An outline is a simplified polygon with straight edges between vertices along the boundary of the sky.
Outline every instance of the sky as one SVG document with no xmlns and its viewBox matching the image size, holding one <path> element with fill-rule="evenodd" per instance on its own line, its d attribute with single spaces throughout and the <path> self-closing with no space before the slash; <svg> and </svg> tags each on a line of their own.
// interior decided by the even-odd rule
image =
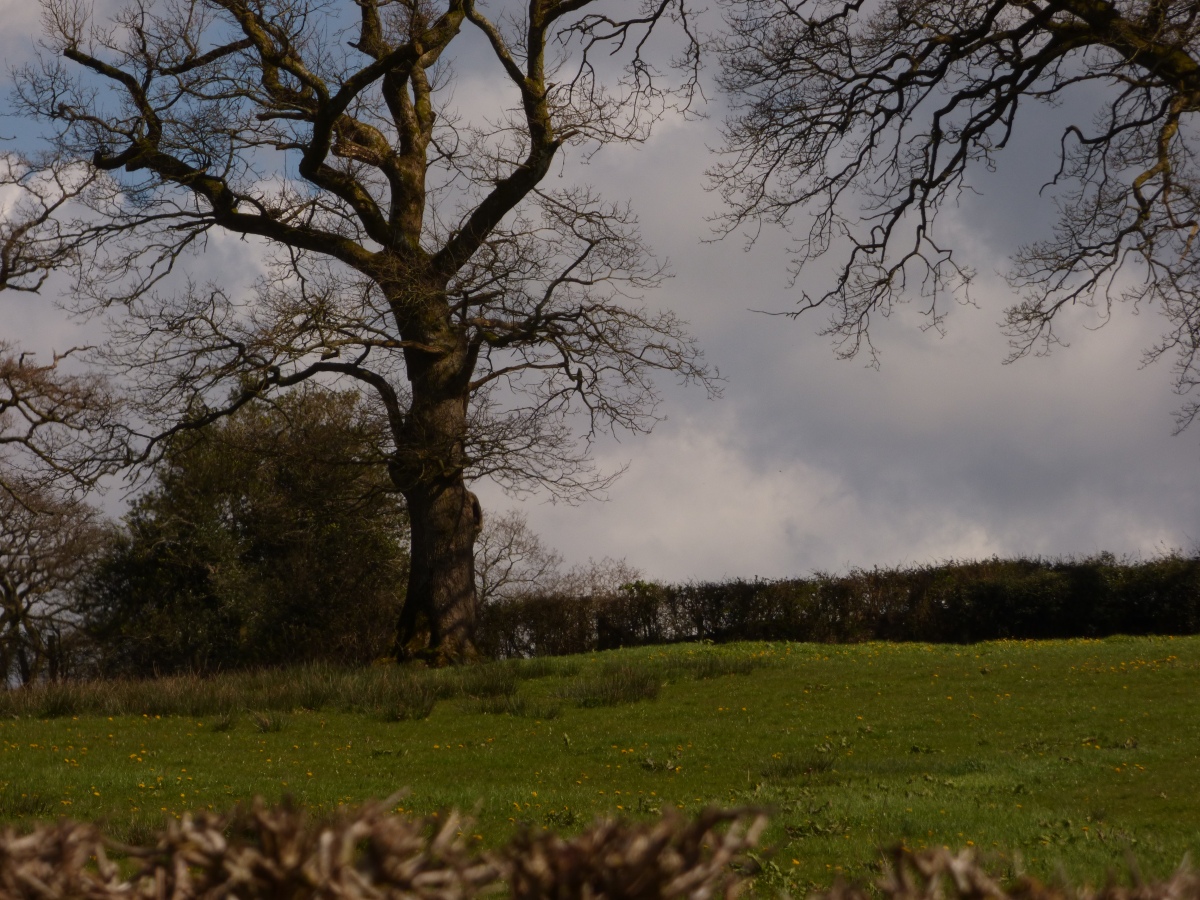
<svg viewBox="0 0 1200 900">
<path fill-rule="evenodd" d="M 979 173 L 972 183 L 979 192 L 942 222 L 963 259 L 979 271 L 974 306 L 952 306 L 943 335 L 927 329 L 914 307 L 903 307 L 873 328 L 881 367 L 836 358 L 820 309 L 795 319 L 758 312 L 795 310 L 799 289 L 789 286 L 787 235 L 769 230 L 750 248 L 738 236 L 716 241 L 708 220 L 722 210 L 719 196 L 704 189 L 723 113 L 720 97 L 711 90 L 706 120 L 665 122 L 643 147 L 606 148 L 585 166 L 568 165 L 563 177 L 584 179 L 613 200 L 632 199 L 648 243 L 671 263 L 674 278 L 645 298 L 650 305 L 671 308 L 685 318 L 724 380 L 722 398 L 709 401 L 702 390 L 663 384 L 663 421 L 650 435 L 599 439 L 594 452 L 601 469 L 628 468 L 603 500 L 571 506 L 541 497 L 512 498 L 488 483 L 475 485 L 486 512 L 518 508 L 543 540 L 571 562 L 621 557 L 651 578 L 675 581 L 800 576 L 814 572 L 1013 555 L 1071 556 L 1105 551 L 1142 558 L 1200 546 L 1200 427 L 1173 436 L 1175 396 L 1168 359 L 1143 368 L 1142 355 L 1166 327 L 1157 311 L 1118 308 L 1102 329 L 1091 311 L 1070 309 L 1058 325 L 1071 346 L 1005 366 L 1008 345 L 997 324 L 1013 296 L 1000 275 L 1017 245 L 1049 226 L 1054 207 L 1037 193 L 1056 168 L 1057 136 L 1071 110 L 1040 111 L 1028 117 L 995 173 Z M 79 340 L 48 298 L 0 294 L 0 334 L 41 350 Z M 24 0 L 0 0 L 0 49 L 8 68 L 28 54 L 37 10 Z M 491 97 L 487 72 L 476 72 L 468 59 L 454 96 L 461 102 Z"/>
</svg>

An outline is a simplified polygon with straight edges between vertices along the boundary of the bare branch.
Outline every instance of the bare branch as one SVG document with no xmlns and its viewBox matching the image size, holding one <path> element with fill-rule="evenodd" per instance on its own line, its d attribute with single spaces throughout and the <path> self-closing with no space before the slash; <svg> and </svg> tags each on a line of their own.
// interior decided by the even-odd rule
<svg viewBox="0 0 1200 900">
<path fill-rule="evenodd" d="M 65 490 L 93 485 L 102 476 L 116 472 L 127 462 L 126 447 L 127 433 L 122 421 L 122 406 L 105 380 L 97 376 L 67 375 L 61 367 L 80 347 L 57 355 L 51 363 L 38 365 L 31 354 L 18 352 L 12 345 L 0 340 L 0 493 L 14 498 L 33 490 L 44 491 L 54 484 Z"/>
<path fill-rule="evenodd" d="M 1190 311 L 1200 300 L 1195 235 L 1200 225 L 1200 181 L 1193 142 L 1200 103 L 1200 21 L 1195 4 L 1174 0 L 1050 0 L 1034 3 L 1011 0 L 891 0 L 877 5 L 819 0 L 782 5 L 758 0 L 730 0 L 723 83 L 738 104 L 725 130 L 726 159 L 713 170 L 714 183 L 731 205 L 719 224 L 724 233 L 767 222 L 797 228 L 796 271 L 831 250 L 842 260 L 834 286 L 802 297 L 801 311 L 821 306 L 832 312 L 828 328 L 846 357 L 870 347 L 869 324 L 915 287 L 933 324 L 940 323 L 944 294 L 968 297 L 972 273 L 934 229 L 940 212 L 966 189 L 971 171 L 990 166 L 1017 126 L 1020 110 L 1034 103 L 1059 103 L 1081 86 L 1091 86 L 1105 99 L 1105 109 L 1092 128 L 1069 122 L 1063 130 L 1059 170 L 1047 188 L 1058 203 L 1059 217 L 1053 236 L 1018 249 L 1009 279 L 1024 298 L 1006 312 L 1005 323 L 1016 356 L 1048 350 L 1057 340 L 1052 326 L 1063 308 L 1080 303 L 1106 311 L 1114 300 L 1160 303 L 1172 323 L 1168 336 L 1150 355 L 1177 353 L 1177 386 L 1186 393 L 1196 383 Z"/>
</svg>

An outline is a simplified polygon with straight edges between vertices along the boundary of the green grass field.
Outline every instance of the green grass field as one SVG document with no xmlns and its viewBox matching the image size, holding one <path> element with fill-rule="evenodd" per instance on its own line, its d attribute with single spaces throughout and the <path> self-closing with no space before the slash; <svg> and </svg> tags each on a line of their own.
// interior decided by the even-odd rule
<svg viewBox="0 0 1200 900">
<path fill-rule="evenodd" d="M 869 879 L 881 849 L 896 844 L 974 846 L 994 855 L 997 870 L 1096 882 L 1125 869 L 1130 850 L 1147 876 L 1166 875 L 1200 844 L 1200 638 L 1115 638 L 1101 641 L 1007 642 L 972 646 L 751 644 L 647 648 L 575 658 L 494 665 L 473 672 L 418 675 L 396 668 L 375 668 L 338 687 L 338 673 L 291 672 L 226 683 L 187 681 L 131 687 L 119 702 L 103 685 L 62 695 L 11 697 L 0 730 L 0 820 L 25 824 L 39 818 L 100 819 L 116 837 L 143 841 L 164 817 L 199 807 L 221 809 L 259 794 L 273 801 L 288 795 L 322 815 L 343 805 L 409 788 L 399 808 L 423 814 L 450 807 L 476 811 L 473 841 L 501 844 L 521 822 L 570 832 L 599 815 L 650 816 L 671 808 L 691 813 L 706 805 L 759 805 L 773 810 L 760 888 L 798 891 L 840 875 Z M 396 704 L 370 700 L 388 680 L 443 696 L 427 718 L 397 721 Z M 300 709 L 290 690 L 306 690 L 315 709 Z M 646 699 L 615 703 L 621 691 Z"/>
</svg>

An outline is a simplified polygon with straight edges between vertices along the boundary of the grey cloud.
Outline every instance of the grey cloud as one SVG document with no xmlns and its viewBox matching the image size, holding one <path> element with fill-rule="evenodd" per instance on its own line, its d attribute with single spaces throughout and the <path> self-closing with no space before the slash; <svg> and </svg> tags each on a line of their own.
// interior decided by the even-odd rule
<svg viewBox="0 0 1200 900">
<path fill-rule="evenodd" d="M 632 462 L 608 503 L 571 509 L 525 504 L 532 523 L 570 557 L 622 555 L 651 575 L 670 579 L 772 576 L 863 566 L 1002 554 L 1087 554 L 1102 550 L 1148 555 L 1200 541 L 1200 475 L 1196 433 L 1171 436 L 1174 396 L 1167 361 L 1140 369 L 1141 352 L 1156 341 L 1163 323 L 1155 313 L 1116 308 L 1111 324 L 1093 332 L 1098 317 L 1088 310 L 1069 310 L 1062 329 L 1072 344 L 1048 356 L 1002 365 L 1010 349 L 996 324 L 1013 296 L 997 273 L 1020 241 L 1048 226 L 1053 205 L 1036 197 L 1058 133 L 1042 117 L 1019 152 L 1029 155 L 1044 136 L 1037 159 L 1006 158 L 997 173 L 980 179 L 981 194 L 945 219 L 962 255 L 979 270 L 977 307 L 950 305 L 944 338 L 929 330 L 915 303 L 878 322 L 874 335 L 883 357 L 880 371 L 834 357 L 830 343 L 815 333 L 824 324 L 819 309 L 794 320 L 751 313 L 750 308 L 789 310 L 797 297 L 786 289 L 787 240 L 771 231 L 747 254 L 736 237 L 712 245 L 702 219 L 717 209 L 717 198 L 701 189 L 708 145 L 718 142 L 711 123 L 679 127 L 639 152 L 618 151 L 591 165 L 590 174 L 611 196 L 633 196 L 650 243 L 670 257 L 678 276 L 648 301 L 674 308 L 691 321 L 710 356 L 729 377 L 725 399 L 711 404 L 686 391 L 667 391 L 669 421 L 648 438 L 602 447 L 601 459 Z"/>
</svg>

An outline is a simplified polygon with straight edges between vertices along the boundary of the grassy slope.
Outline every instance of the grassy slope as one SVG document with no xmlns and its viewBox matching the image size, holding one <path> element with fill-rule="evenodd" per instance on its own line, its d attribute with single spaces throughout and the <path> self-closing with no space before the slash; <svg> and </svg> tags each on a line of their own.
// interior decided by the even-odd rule
<svg viewBox="0 0 1200 900">
<path fill-rule="evenodd" d="M 996 643 L 973 646 L 743 644 L 720 648 L 647 648 L 585 658 L 579 671 L 585 676 L 614 658 L 644 666 L 712 654 L 766 661 L 750 674 L 691 680 L 676 672 L 657 699 L 613 707 L 579 708 L 564 700 L 560 716 L 549 719 L 480 713 L 478 700 L 442 700 L 426 721 L 384 722 L 380 716 L 329 711 L 287 713 L 279 731 L 260 731 L 245 713 L 223 732 L 218 717 L 87 715 L 41 720 L 26 717 L 0 722 L 0 821 L 58 816 L 106 819 L 116 835 L 143 839 L 162 816 L 198 807 L 222 808 L 260 793 L 273 800 L 287 794 L 320 811 L 408 787 L 403 809 L 476 808 L 481 843 L 501 843 L 519 821 L 569 830 L 601 814 L 647 815 L 672 806 L 691 812 L 706 804 L 762 804 L 775 810 L 767 842 L 777 847 L 761 880 L 773 887 L 827 883 L 835 871 L 863 878 L 882 848 L 904 839 L 912 846 L 973 844 L 1035 874 L 1099 880 L 1132 849 L 1147 875 L 1163 875 L 1200 847 L 1200 638 L 1120 639 L 1100 641 Z M 553 676 L 521 681 L 520 693 L 546 712 L 571 679 Z"/>
</svg>

